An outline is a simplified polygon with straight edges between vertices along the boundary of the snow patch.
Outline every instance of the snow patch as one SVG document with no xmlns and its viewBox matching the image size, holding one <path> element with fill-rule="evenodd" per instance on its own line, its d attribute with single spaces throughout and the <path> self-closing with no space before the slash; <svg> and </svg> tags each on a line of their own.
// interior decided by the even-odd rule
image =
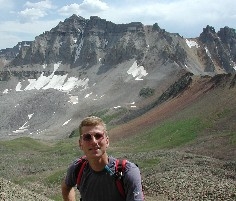
<svg viewBox="0 0 236 201">
<path fill-rule="evenodd" d="M 20 129 L 18 130 L 12 131 L 12 132 L 17 134 L 20 133 L 24 133 L 24 132 L 29 130 L 27 129 Z"/>
<path fill-rule="evenodd" d="M 210 52 L 206 46 L 205 49 L 206 53 L 212 60 L 212 57 L 210 53 Z"/>
<path fill-rule="evenodd" d="M 77 104 L 78 102 L 78 96 L 71 96 L 69 97 L 70 99 L 68 102 L 72 104 Z"/>
<path fill-rule="evenodd" d="M 190 48 L 195 47 L 199 48 L 200 47 L 197 42 L 194 42 L 196 41 L 186 39 L 186 43 L 189 47 Z"/>
<path fill-rule="evenodd" d="M 21 88 L 22 86 L 20 81 L 17 85 L 15 90 L 18 91 L 22 91 Z"/>
<path fill-rule="evenodd" d="M 233 63 L 234 67 L 233 67 L 236 72 L 236 63 L 234 61 Z"/>
<path fill-rule="evenodd" d="M 14 131 L 11 132 L 16 133 L 25 133 L 23 132 L 28 131 L 29 124 L 28 126 L 27 123 L 28 125 L 28 121 L 26 121 L 20 128 Z M 33 112 L 32 114 L 28 114 L 28 119 L 31 119 L 34 114 Z"/>
<path fill-rule="evenodd" d="M 28 118 L 31 119 L 34 114 L 34 113 L 30 114 L 29 113 Z"/>
<path fill-rule="evenodd" d="M 144 68 L 143 66 L 138 66 L 136 61 L 135 61 L 132 66 L 131 66 L 127 72 L 127 73 L 132 75 L 135 79 L 136 80 L 143 80 L 142 77 L 147 75 L 148 74 Z"/>
<path fill-rule="evenodd" d="M 62 126 L 64 126 L 70 122 L 71 120 L 70 118 L 69 120 L 65 122 Z"/>
<path fill-rule="evenodd" d="M 6 89 L 3 91 L 3 94 L 7 94 L 9 91 L 10 90 Z"/>
<path fill-rule="evenodd" d="M 77 47 L 76 51 L 75 56 L 74 62 L 79 58 L 81 50 L 83 46 L 84 41 L 83 38 L 82 38 L 78 46 Z M 82 34 L 83 36 L 83 31 Z M 77 42 L 77 41 L 76 40 L 76 42 Z"/>
<path fill-rule="evenodd" d="M 86 88 L 88 85 L 89 79 L 87 78 L 82 79 L 82 80 L 75 77 L 71 77 L 67 78 L 68 76 L 68 74 L 64 75 L 56 75 L 54 74 L 57 69 L 59 68 L 60 64 L 61 63 L 56 63 L 58 64 L 54 64 L 54 70 L 51 75 L 47 76 L 44 76 L 44 72 L 42 73 L 38 79 L 28 79 L 29 84 L 26 86 L 24 90 L 31 90 L 35 89 L 37 90 L 42 89 L 46 90 L 47 89 L 54 89 L 59 90 L 64 92 L 68 92 L 72 90 L 77 87 L 82 87 Z M 21 91 L 22 85 L 20 81 L 17 85 L 15 90 L 17 91 Z"/>
<path fill-rule="evenodd" d="M 53 75 L 52 79 L 50 79 L 49 83 L 44 87 L 42 88 L 44 89 L 48 89 L 52 88 L 53 89 L 62 90 L 62 86 L 65 81 L 67 77 L 67 75 L 59 76 L 61 75 Z"/>
<path fill-rule="evenodd" d="M 185 66 L 188 70 L 190 68 L 185 64 Z"/>
<path fill-rule="evenodd" d="M 91 94 L 92 96 L 92 91 L 91 93 L 85 95 L 85 98 L 88 98 Z"/>
<path fill-rule="evenodd" d="M 122 108 L 121 107 L 121 106 L 115 106 L 114 109 Z"/>
<path fill-rule="evenodd" d="M 129 107 L 133 108 L 136 108 L 135 102 L 128 103 L 132 106 Z"/>
<path fill-rule="evenodd" d="M 133 105 L 136 104 L 134 103 L 136 102 L 132 102 L 128 104 Z"/>
<path fill-rule="evenodd" d="M 68 79 L 62 87 L 61 90 L 64 91 L 70 91 L 77 87 L 82 87 L 86 88 L 88 87 L 88 83 L 89 79 L 87 77 L 85 80 L 85 78 L 82 80 L 75 77 L 72 77 L 68 78 Z"/>
</svg>

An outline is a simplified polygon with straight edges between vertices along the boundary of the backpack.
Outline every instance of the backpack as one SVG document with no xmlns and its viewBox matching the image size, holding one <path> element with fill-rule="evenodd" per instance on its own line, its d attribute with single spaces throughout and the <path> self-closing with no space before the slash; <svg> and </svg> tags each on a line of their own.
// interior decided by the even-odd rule
<svg viewBox="0 0 236 201">
<path fill-rule="evenodd" d="M 123 173 L 125 172 L 125 168 L 127 161 L 126 159 L 116 159 L 115 164 L 115 175 L 114 173 L 117 188 L 119 192 L 122 196 L 124 198 L 126 197 L 123 182 Z M 77 188 L 79 188 L 80 182 L 82 177 L 83 171 L 88 162 L 86 158 L 86 156 L 82 156 L 78 161 L 78 165 L 76 171 L 75 170 L 75 175 L 77 175 L 77 180 L 76 185 L 77 183 Z"/>
</svg>

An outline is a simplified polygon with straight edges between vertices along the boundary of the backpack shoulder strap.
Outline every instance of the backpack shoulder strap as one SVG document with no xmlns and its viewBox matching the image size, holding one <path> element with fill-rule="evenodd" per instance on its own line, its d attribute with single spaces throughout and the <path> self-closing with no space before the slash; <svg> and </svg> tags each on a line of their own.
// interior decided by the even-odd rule
<svg viewBox="0 0 236 201">
<path fill-rule="evenodd" d="M 115 164 L 115 171 L 116 181 L 116 185 L 118 189 L 118 190 L 122 196 L 123 197 L 125 198 L 126 197 L 124 188 L 123 179 L 124 174 L 127 161 L 126 159 L 116 159 Z"/>
<path fill-rule="evenodd" d="M 77 183 L 77 188 L 79 187 L 81 180 L 83 172 L 84 169 L 87 163 L 87 161 L 86 156 L 81 156 L 83 157 L 79 158 L 78 163 L 78 165 L 75 172 L 75 175 L 77 175 L 77 180 L 76 185 Z"/>
</svg>

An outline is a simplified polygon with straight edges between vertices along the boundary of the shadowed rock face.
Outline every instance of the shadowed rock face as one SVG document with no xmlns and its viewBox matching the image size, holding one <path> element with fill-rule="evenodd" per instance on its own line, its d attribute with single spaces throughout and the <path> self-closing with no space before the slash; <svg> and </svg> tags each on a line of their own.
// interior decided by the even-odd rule
<svg viewBox="0 0 236 201">
<path fill-rule="evenodd" d="M 211 73 L 216 74 L 220 72 L 234 72 L 234 68 L 236 60 L 236 35 L 235 30 L 228 27 L 221 28 L 217 34 L 214 28 L 208 25 L 203 31 L 198 38 L 188 39 L 187 44 L 185 39 L 177 34 L 172 34 L 160 28 L 157 23 L 153 25 L 144 25 L 139 22 L 132 22 L 128 24 L 115 24 L 95 16 L 85 19 L 77 15 L 73 15 L 53 28 L 36 37 L 34 41 L 30 42 L 24 41 L 18 43 L 15 47 L 6 49 L 0 52 L 1 59 L 6 59 L 12 62 L 7 64 L 8 67 L 15 66 L 59 63 L 66 64 L 71 68 L 86 68 L 98 65 L 107 70 L 119 64 L 131 59 L 137 60 L 139 65 L 151 66 L 153 68 L 159 65 L 170 63 L 177 63 L 182 69 L 188 66 L 190 71 L 194 73 L 190 68 L 197 69 L 198 73 L 204 74 Z"/>
</svg>

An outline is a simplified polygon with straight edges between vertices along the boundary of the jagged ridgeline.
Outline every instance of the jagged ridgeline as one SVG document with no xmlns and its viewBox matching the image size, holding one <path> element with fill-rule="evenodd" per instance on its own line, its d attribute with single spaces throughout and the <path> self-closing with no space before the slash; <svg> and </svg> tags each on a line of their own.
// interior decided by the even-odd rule
<svg viewBox="0 0 236 201">
<path fill-rule="evenodd" d="M 163 92 L 168 91 L 169 87 L 181 80 L 189 79 L 189 76 L 212 76 L 225 73 L 234 73 L 236 68 L 236 34 L 234 29 L 227 27 L 222 28 L 217 32 L 210 26 L 205 27 L 199 37 L 188 39 L 181 36 L 177 33 L 171 33 L 159 27 L 157 23 L 150 25 L 144 25 L 139 22 L 133 22 L 126 24 L 117 24 L 95 16 L 85 19 L 77 15 L 73 15 L 52 29 L 35 37 L 35 41 L 27 41 L 19 42 L 15 47 L 5 49 L 0 51 L 0 61 L 1 125 L 1 137 L 29 135 L 36 137 L 60 137 L 68 136 L 78 125 L 78 121 L 86 115 L 97 114 L 106 118 L 108 123 L 123 122 L 137 116 L 135 111 L 154 107 L 159 97 L 163 97 Z"/>
<path fill-rule="evenodd" d="M 207 26 L 200 35 L 199 37 L 191 39 L 185 39 L 178 34 L 169 33 L 159 27 L 157 23 L 151 26 L 146 26 L 139 22 L 134 22 L 127 24 L 115 24 L 95 16 L 88 19 L 73 14 L 71 17 L 60 23 L 54 28 L 36 37 L 34 41 L 26 41 L 20 42 L 14 47 L 1 50 L 1 59 L 11 60 L 7 67 L 38 64 L 49 64 L 61 62 L 63 64 L 68 64 L 71 68 L 76 67 L 91 67 L 98 64 L 105 66 L 107 65 L 111 66 L 116 65 L 130 59 L 136 59 L 139 65 L 151 65 L 163 64 L 166 62 L 174 62 L 182 68 L 189 68 L 199 73 L 209 72 L 211 73 L 230 72 L 234 72 L 236 48 L 235 49 L 236 37 L 235 30 L 228 27 L 222 28 L 216 33 L 213 27 Z"/>
</svg>

